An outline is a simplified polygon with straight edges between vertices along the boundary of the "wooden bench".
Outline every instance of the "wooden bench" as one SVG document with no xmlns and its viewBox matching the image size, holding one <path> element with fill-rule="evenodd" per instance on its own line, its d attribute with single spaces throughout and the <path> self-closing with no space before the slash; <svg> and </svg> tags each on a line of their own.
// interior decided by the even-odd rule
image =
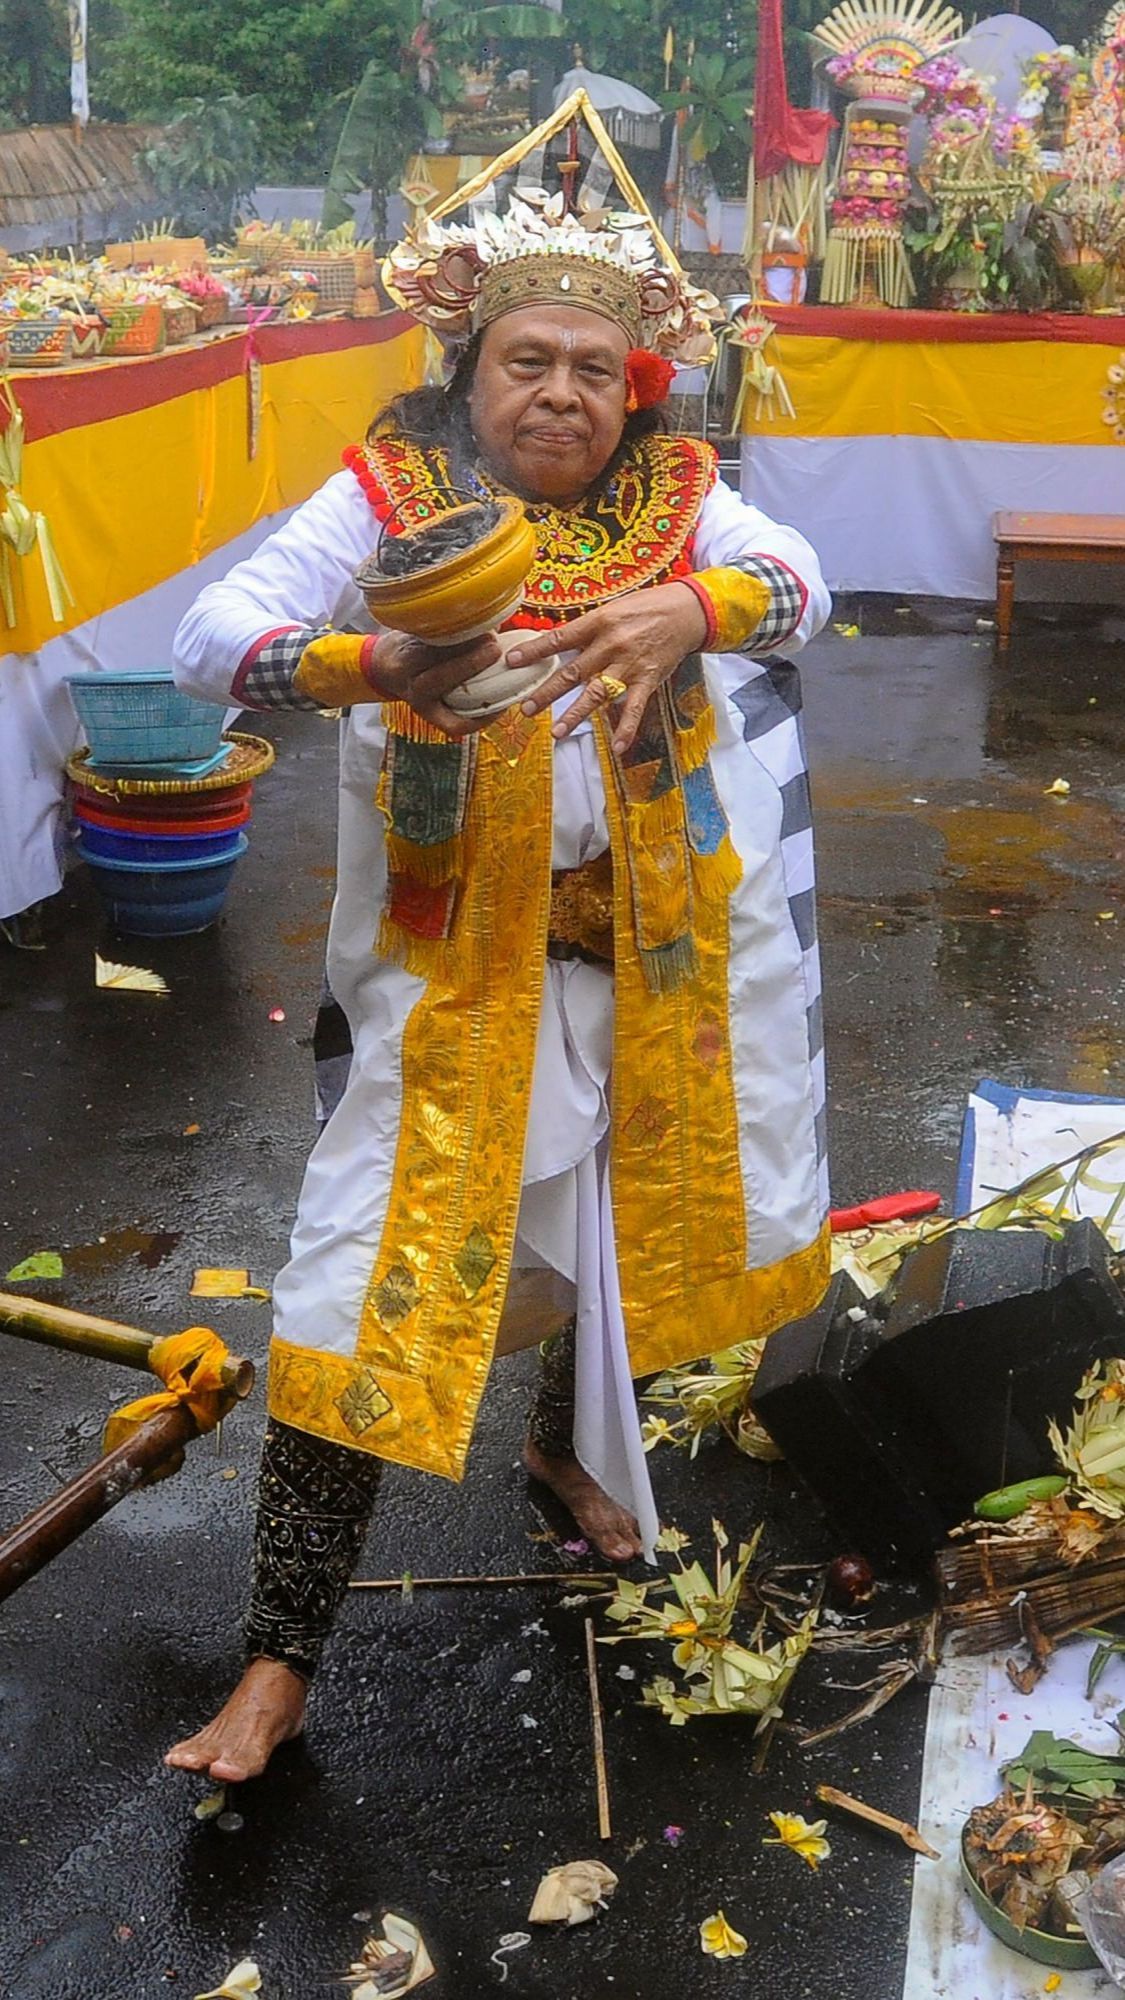
<svg viewBox="0 0 1125 2000">
<path fill-rule="evenodd" d="M 1001 511 L 993 516 L 993 535 L 997 550 L 997 582 L 996 613 L 999 651 L 1006 652 L 1010 640 L 1013 610 L 1016 561 L 1029 559 L 1089 563 L 1125 563 L 1125 515 L 1088 515 L 1068 513 L 1028 513 Z"/>
</svg>

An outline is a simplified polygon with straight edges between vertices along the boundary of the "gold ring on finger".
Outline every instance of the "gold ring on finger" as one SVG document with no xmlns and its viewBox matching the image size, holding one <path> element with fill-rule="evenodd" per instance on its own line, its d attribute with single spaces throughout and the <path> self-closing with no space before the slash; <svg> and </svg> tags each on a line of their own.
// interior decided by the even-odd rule
<svg viewBox="0 0 1125 2000">
<path fill-rule="evenodd" d="M 627 692 L 627 684 L 617 678 L 607 674 L 601 673 L 595 677 L 596 684 L 603 690 L 606 703 L 612 703 L 621 700 Z"/>
</svg>

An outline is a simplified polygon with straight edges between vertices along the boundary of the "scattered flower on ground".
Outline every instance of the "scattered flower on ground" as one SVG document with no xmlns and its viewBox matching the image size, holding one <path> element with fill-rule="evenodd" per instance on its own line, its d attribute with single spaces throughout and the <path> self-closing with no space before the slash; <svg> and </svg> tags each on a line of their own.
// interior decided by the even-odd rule
<svg viewBox="0 0 1125 2000">
<path fill-rule="evenodd" d="M 796 1853 L 814 1870 L 831 1854 L 830 1843 L 824 1837 L 827 1822 L 823 1819 L 810 1824 L 801 1815 L 771 1812 L 769 1816 L 777 1831 L 777 1837 L 765 1837 L 762 1844 L 784 1846 Z"/>
<path fill-rule="evenodd" d="M 722 1960 L 742 1957 L 748 1949 L 747 1940 L 730 1925 L 721 1910 L 714 1915 L 702 1921 L 699 1928 L 702 1952 Z"/>
</svg>

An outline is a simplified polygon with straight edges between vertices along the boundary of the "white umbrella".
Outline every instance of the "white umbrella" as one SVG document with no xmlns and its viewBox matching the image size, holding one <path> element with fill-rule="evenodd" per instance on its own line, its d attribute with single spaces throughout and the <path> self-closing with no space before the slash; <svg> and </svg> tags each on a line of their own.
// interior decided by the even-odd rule
<svg viewBox="0 0 1125 2000">
<path fill-rule="evenodd" d="M 557 109 L 576 89 L 583 88 L 602 118 L 614 142 L 654 150 L 660 146 L 663 112 L 661 106 L 644 92 L 625 81 L 577 66 L 566 73 L 554 92 L 554 105 Z"/>
</svg>

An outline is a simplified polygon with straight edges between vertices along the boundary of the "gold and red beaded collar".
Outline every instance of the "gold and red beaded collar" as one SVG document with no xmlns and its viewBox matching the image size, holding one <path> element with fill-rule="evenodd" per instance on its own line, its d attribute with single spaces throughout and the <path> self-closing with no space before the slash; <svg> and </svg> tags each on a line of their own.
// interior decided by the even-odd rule
<svg viewBox="0 0 1125 2000">
<path fill-rule="evenodd" d="M 717 476 L 713 449 L 697 438 L 658 435 L 638 440 L 603 491 L 576 509 L 529 503 L 526 512 L 536 531 L 537 553 L 515 623 L 552 623 L 639 587 L 690 571 L 691 546 L 704 499 Z M 356 474 L 377 516 L 393 534 L 420 523 L 456 503 L 446 453 L 438 447 L 423 448 L 394 434 L 346 451 L 344 461 Z M 484 492 L 496 490 L 479 471 L 473 478 Z"/>
</svg>

